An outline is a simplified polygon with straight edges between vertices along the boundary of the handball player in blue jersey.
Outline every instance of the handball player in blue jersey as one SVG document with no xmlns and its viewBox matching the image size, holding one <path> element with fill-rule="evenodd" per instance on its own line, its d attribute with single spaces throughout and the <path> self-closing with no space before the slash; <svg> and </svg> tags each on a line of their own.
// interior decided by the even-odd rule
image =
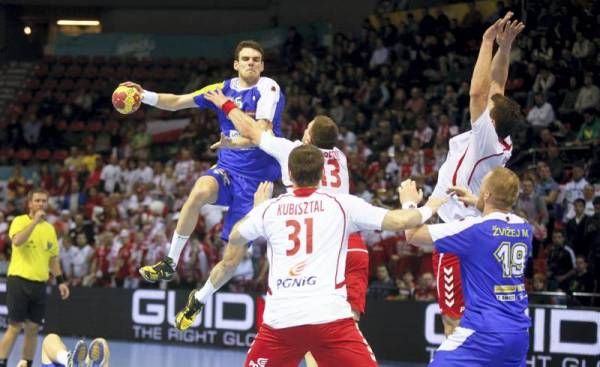
<svg viewBox="0 0 600 367">
<path fill-rule="evenodd" d="M 464 204 L 476 206 L 483 214 L 479 217 L 468 217 L 461 221 L 441 224 L 427 225 L 406 231 L 407 241 L 418 246 L 434 245 L 437 250 L 457 255 L 460 259 L 466 308 L 460 324 L 439 347 L 429 366 L 460 367 L 526 366 L 526 358 L 529 345 L 529 334 L 530 320 L 526 313 L 528 303 L 524 277 L 527 258 L 531 252 L 533 227 L 511 211 L 519 193 L 519 179 L 511 170 L 499 166 L 485 176 L 478 197 L 473 196 L 466 189 L 454 187 L 450 189 Z M 411 207 L 415 203 L 403 203 L 403 207 Z"/>
<path fill-rule="evenodd" d="M 145 280 L 152 282 L 172 279 L 181 253 L 195 227 L 202 206 L 209 204 L 229 206 L 224 222 L 222 237 L 226 242 L 234 224 L 248 213 L 253 208 L 253 196 L 261 181 L 274 181 L 280 178 L 280 167 L 276 160 L 257 147 L 251 146 L 242 150 L 223 149 L 218 152 L 218 163 L 197 180 L 181 211 L 176 228 L 167 257 L 155 264 L 142 267 L 139 272 Z M 275 136 L 281 136 L 281 114 L 284 108 L 285 100 L 279 86 L 274 80 L 260 76 L 264 69 L 264 52 L 260 45 L 253 41 L 241 41 L 236 48 L 233 67 L 238 73 L 238 77 L 214 84 L 192 93 L 180 95 L 149 92 L 131 81 L 121 84 L 135 87 L 142 92 L 142 102 L 161 109 L 174 111 L 189 108 L 206 108 L 216 110 L 222 135 L 232 139 L 243 139 L 227 116 L 232 109 L 237 108 L 252 117 L 265 130 L 271 130 Z M 222 108 L 218 108 L 203 97 L 205 92 L 220 89 L 231 101 Z"/>
</svg>

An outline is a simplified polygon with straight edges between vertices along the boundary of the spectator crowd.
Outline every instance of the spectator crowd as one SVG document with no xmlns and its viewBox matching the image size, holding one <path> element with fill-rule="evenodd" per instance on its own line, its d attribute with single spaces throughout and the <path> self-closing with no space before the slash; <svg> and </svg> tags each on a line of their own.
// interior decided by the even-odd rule
<svg viewBox="0 0 600 367">
<path fill-rule="evenodd" d="M 514 138 L 514 154 L 508 166 L 519 173 L 523 182 L 515 210 L 530 221 L 535 229 L 534 251 L 529 261 L 529 290 L 538 291 L 592 292 L 600 290 L 600 155 L 593 147 L 600 141 L 599 92 L 596 65 L 600 64 L 599 4 L 576 1 L 528 1 L 525 9 L 499 0 L 495 14 L 485 18 L 473 3 L 462 19 L 449 18 L 441 8 L 423 10 L 423 17 L 405 9 L 407 2 L 383 0 L 355 33 L 337 33 L 329 46 L 302 36 L 292 27 L 281 51 L 266 58 L 266 74 L 279 82 L 288 99 L 282 122 L 285 137 L 299 138 L 314 114 L 329 114 L 340 126 L 339 144 L 348 157 L 353 193 L 377 205 L 397 207 L 396 185 L 409 176 L 415 180 L 430 194 L 448 150 L 448 139 L 468 129 L 469 79 L 484 28 L 509 8 L 526 21 L 526 29 L 513 47 L 507 94 L 522 105 L 526 119 Z M 136 269 L 165 256 L 179 211 L 193 183 L 216 159 L 209 147 L 220 135 L 212 112 L 195 110 L 167 113 L 145 107 L 132 118 L 116 120 L 105 94 L 82 88 L 62 102 L 52 92 L 16 109 L 22 112 L 4 119 L 0 144 L 16 149 L 21 147 L 67 149 L 64 159 L 44 161 L 1 160 L 12 168 L 0 207 L 0 270 L 5 272 L 10 250 L 7 231 L 11 218 L 23 212 L 27 190 L 36 185 L 50 191 L 52 210 L 49 220 L 55 225 L 61 241 L 61 263 L 72 285 L 112 287 L 151 286 L 141 283 Z M 370 297 L 394 300 L 434 300 L 436 295 L 430 255 L 410 246 L 401 233 L 373 232 L 363 234 L 370 250 Z M 207 206 L 182 257 L 174 286 L 191 287 L 202 283 L 221 255 L 220 225 L 225 208 Z M 189 91 L 232 75 L 225 63 L 202 60 L 184 67 L 179 83 L 170 79 L 147 88 L 162 91 Z M 252 246 L 229 286 L 233 290 L 264 291 L 266 277 L 265 244 Z M 147 119 L 167 116 L 191 120 L 175 143 L 154 145 L 146 124 Z M 67 128 L 79 121 L 105 121 L 95 135 Z M 399 9 L 406 12 L 400 22 L 391 14 Z"/>
</svg>

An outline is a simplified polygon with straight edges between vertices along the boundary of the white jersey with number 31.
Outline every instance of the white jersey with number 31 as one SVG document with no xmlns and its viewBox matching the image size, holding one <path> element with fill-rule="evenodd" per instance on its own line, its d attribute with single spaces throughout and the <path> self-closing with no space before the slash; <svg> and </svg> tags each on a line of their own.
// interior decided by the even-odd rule
<svg viewBox="0 0 600 367">
<path fill-rule="evenodd" d="M 264 322 L 272 328 L 282 328 L 310 324 L 319 324 L 350 317 L 352 316 L 346 293 L 345 280 L 346 252 L 349 234 L 361 230 L 380 230 L 387 210 L 376 207 L 357 197 L 345 194 L 329 194 L 320 189 L 302 188 L 267 201 L 253 209 L 239 226 L 239 233 L 249 241 L 263 236 L 268 242 L 267 257 L 269 262 L 268 289 L 264 314 Z"/>
<path fill-rule="evenodd" d="M 324 192 L 349 194 L 349 174 L 346 155 L 336 147 L 332 149 L 320 149 L 324 157 L 324 175 L 320 187 Z M 288 159 L 291 152 L 294 148 L 303 144 L 301 141 L 291 141 L 287 139 L 273 136 L 270 132 L 264 132 L 261 137 L 259 147 L 268 154 L 272 156 L 277 160 L 281 167 L 283 184 L 289 189 L 293 186 L 289 176 L 288 165 Z"/>
</svg>

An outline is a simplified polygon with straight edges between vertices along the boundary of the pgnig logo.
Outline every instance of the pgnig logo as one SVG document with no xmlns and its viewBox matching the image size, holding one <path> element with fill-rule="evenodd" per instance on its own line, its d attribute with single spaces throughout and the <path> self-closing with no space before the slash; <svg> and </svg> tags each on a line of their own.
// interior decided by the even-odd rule
<svg viewBox="0 0 600 367">
<path fill-rule="evenodd" d="M 317 278 L 316 276 L 311 276 L 307 277 L 282 278 L 277 279 L 277 289 L 284 288 L 299 288 L 307 286 L 311 286 L 316 284 Z"/>
</svg>

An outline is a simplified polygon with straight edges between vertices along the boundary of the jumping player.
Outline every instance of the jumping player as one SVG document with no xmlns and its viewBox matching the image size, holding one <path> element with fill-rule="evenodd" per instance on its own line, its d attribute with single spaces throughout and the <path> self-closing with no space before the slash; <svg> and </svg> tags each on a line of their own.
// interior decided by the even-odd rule
<svg viewBox="0 0 600 367">
<path fill-rule="evenodd" d="M 433 193 L 437 198 L 443 196 L 451 186 L 463 186 L 478 194 L 484 175 L 494 168 L 506 164 L 512 152 L 511 132 L 522 119 L 520 107 L 516 102 L 504 96 L 504 87 L 507 81 L 511 46 L 515 38 L 523 29 L 524 25 L 517 21 L 511 21 L 512 12 L 508 12 L 505 17 L 497 21 L 485 31 L 477 60 L 474 69 L 470 89 L 470 109 L 471 130 L 450 139 L 448 156 L 438 172 L 438 181 Z M 437 281 L 438 301 L 442 314 L 445 335 L 449 335 L 458 324 L 464 311 L 464 300 L 461 285 L 459 257 L 434 250 L 432 258 L 434 273 Z M 438 214 L 442 221 L 447 223 L 479 214 L 476 209 L 467 207 L 456 198 L 452 198 L 441 208 Z M 492 59 L 494 40 L 498 43 L 498 50 Z"/>
<path fill-rule="evenodd" d="M 407 230 L 407 239 L 416 246 L 429 246 L 433 244 L 440 252 L 454 254 L 460 258 L 462 269 L 463 289 L 465 293 L 466 310 L 460 325 L 440 346 L 429 366 L 458 367 L 468 366 L 477 367 L 525 367 L 529 344 L 529 329 L 531 322 L 526 314 L 528 303 L 524 277 L 527 259 L 532 250 L 533 227 L 523 219 L 511 212 L 519 194 L 519 180 L 516 174 L 505 168 L 499 167 L 494 169 L 484 177 L 478 198 L 469 194 L 467 189 L 451 188 L 457 195 L 460 202 L 475 206 L 483 215 L 478 217 L 468 217 L 459 222 L 429 225 Z"/>
<path fill-rule="evenodd" d="M 256 147 L 250 147 L 243 150 L 223 150 L 219 152 L 217 164 L 197 180 L 181 211 L 167 257 L 156 264 L 142 267 L 139 272 L 145 280 L 152 282 L 172 279 L 181 253 L 196 225 L 200 210 L 205 204 L 213 204 L 229 206 L 224 222 L 222 237 L 226 241 L 233 225 L 252 209 L 253 195 L 261 181 L 274 181 L 280 178 L 280 167 L 274 159 Z M 161 109 L 173 111 L 188 108 L 211 108 L 217 112 L 222 134 L 232 138 L 240 136 L 227 116 L 229 109 L 238 108 L 240 112 L 254 117 L 262 129 L 271 131 L 278 137 L 281 133 L 281 114 L 284 107 L 285 99 L 278 85 L 274 80 L 260 76 L 264 69 L 264 52 L 260 45 L 253 41 L 241 41 L 236 48 L 233 67 L 238 73 L 238 77 L 208 86 L 198 91 L 186 95 L 160 94 L 143 90 L 139 85 L 129 82 L 122 84 L 135 87 L 143 93 L 142 102 Z M 225 110 L 218 109 L 204 97 L 206 92 L 218 89 L 234 101 L 227 105 Z"/>
<path fill-rule="evenodd" d="M 213 268 L 209 279 L 200 290 L 191 292 L 185 308 L 176 315 L 176 326 L 183 330 L 189 327 L 202 309 L 207 299 L 231 277 L 246 250 L 244 243 L 259 237 L 267 238 L 268 245 L 267 254 L 270 266 L 264 321 L 243 366 L 270 365 L 282 367 L 296 366 L 309 349 L 319 364 L 355 367 L 376 366 L 376 360 L 354 321 L 346 295 L 344 272 L 348 235 L 355 231 L 376 229 L 399 230 L 423 223 L 443 203 L 443 199 L 432 199 L 422 208 L 410 210 L 388 210 L 373 206 L 354 196 L 341 194 L 327 194 L 317 189 L 322 177 L 324 166 L 323 152 L 311 145 L 301 145 L 293 150 L 287 162 L 294 187 L 293 193 L 262 202 L 266 185 L 261 185 L 256 198 L 257 206 L 234 227 L 222 261 Z M 420 202 L 423 193 L 417 191 L 415 182 L 404 182 L 398 194 L 406 201 Z"/>
</svg>

